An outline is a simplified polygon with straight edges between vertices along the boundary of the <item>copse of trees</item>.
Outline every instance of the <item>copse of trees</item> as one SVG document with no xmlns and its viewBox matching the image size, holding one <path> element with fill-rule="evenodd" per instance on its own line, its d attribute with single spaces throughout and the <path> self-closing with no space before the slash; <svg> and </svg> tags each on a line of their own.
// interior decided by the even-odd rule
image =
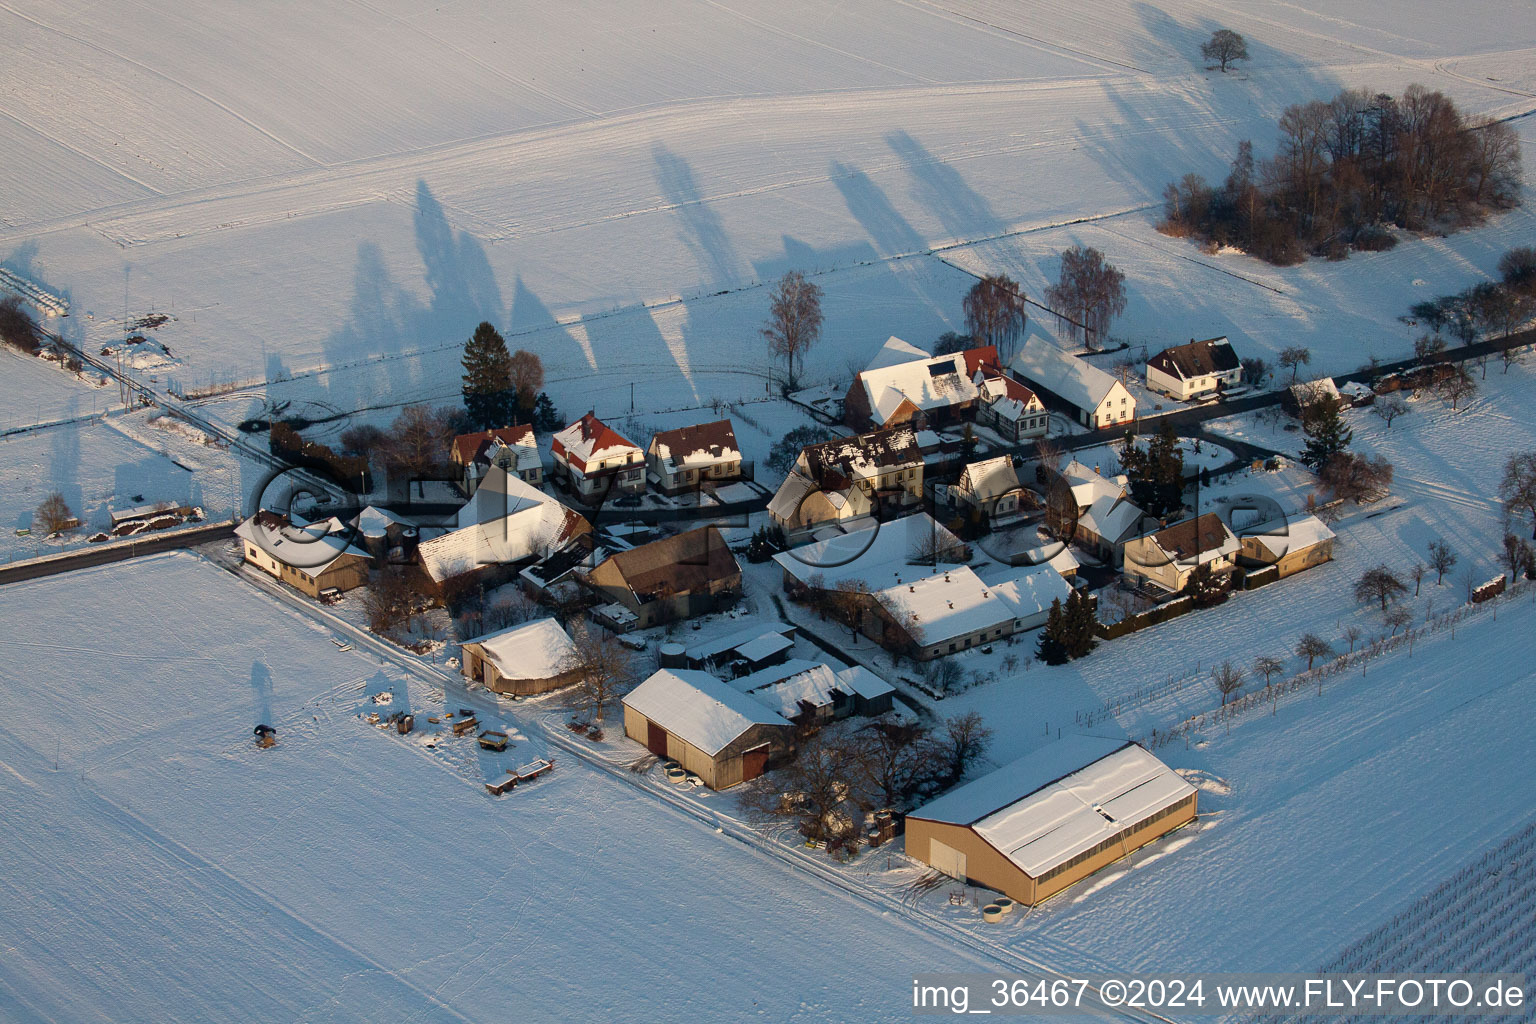
<svg viewBox="0 0 1536 1024">
<path fill-rule="evenodd" d="M 1309 254 L 1343 258 L 1350 249 L 1379 250 L 1396 244 L 1390 226 L 1413 230 L 1459 228 L 1520 204 L 1521 158 L 1517 135 L 1511 125 L 1485 117 L 1467 117 L 1443 93 L 1412 84 L 1399 97 L 1357 89 L 1343 91 L 1333 99 L 1289 106 L 1278 121 L 1280 141 L 1272 158 L 1256 160 L 1251 142 L 1242 141 L 1225 182 L 1213 186 L 1193 173 L 1166 187 L 1163 232 L 1179 237 L 1193 237 L 1213 246 L 1231 245 L 1280 266 L 1298 263 Z"/>
<path fill-rule="evenodd" d="M 41 347 L 41 332 L 36 322 L 19 299 L 12 296 L 0 298 L 0 341 L 26 354 L 33 355 L 37 354 Z"/>
</svg>

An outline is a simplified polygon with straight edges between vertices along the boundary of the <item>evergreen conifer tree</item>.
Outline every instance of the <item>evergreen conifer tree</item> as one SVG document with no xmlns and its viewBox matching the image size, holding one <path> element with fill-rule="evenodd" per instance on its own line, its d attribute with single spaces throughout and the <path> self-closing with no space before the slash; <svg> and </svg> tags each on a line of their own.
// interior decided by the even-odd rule
<svg viewBox="0 0 1536 1024">
<path fill-rule="evenodd" d="M 503 338 L 490 322 L 481 322 L 466 345 L 462 360 L 464 371 L 462 392 L 467 415 L 475 429 L 492 429 L 510 424 L 517 410 L 517 398 L 512 379 L 512 360 Z"/>
<path fill-rule="evenodd" d="M 1037 647 L 1037 659 L 1047 664 L 1056 665 L 1065 664 L 1069 659 L 1061 639 L 1064 629 L 1065 617 L 1060 600 L 1054 599 L 1045 627 L 1041 631 Z"/>
<path fill-rule="evenodd" d="M 1352 431 L 1340 416 L 1337 402 L 1324 400 L 1314 404 L 1309 411 L 1304 424 L 1304 431 L 1307 437 L 1301 460 L 1316 470 L 1321 470 L 1334 455 L 1346 449 L 1352 440 Z"/>
</svg>

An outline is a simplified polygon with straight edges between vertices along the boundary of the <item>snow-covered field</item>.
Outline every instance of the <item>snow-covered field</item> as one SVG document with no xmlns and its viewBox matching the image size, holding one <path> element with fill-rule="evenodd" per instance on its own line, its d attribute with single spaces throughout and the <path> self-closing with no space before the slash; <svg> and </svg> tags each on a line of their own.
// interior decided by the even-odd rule
<svg viewBox="0 0 1536 1024">
<path fill-rule="evenodd" d="M 1375 12 L 1369 5 L 1217 5 L 1194 0 L 1039 8 L 972 0 L 823 9 L 795 2 L 758 10 L 739 3 L 561 5 L 558 12 L 479 4 L 429 11 L 398 4 L 229 14 L 208 26 L 168 2 L 125 10 L 28 2 L 7 7 L 3 118 L 8 153 L 0 218 L 0 257 L 74 300 L 65 332 L 95 346 L 115 339 L 122 311 L 173 310 L 178 319 L 160 333 L 183 363 L 175 375 L 185 387 L 268 378 L 413 353 L 406 365 L 313 385 L 346 403 L 411 400 L 420 388 L 450 393 L 458 344 L 480 318 L 535 335 L 561 405 L 617 403 L 618 394 L 589 394 L 582 374 L 640 378 L 653 408 L 758 391 L 750 377 L 698 382 L 697 372 L 767 368 L 756 329 L 767 299 L 759 285 L 791 266 L 819 273 L 835 302 L 809 374 L 831 376 L 897 329 L 922 341 L 957 321 L 965 276 L 925 256 L 851 274 L 864 264 L 960 242 L 946 257 L 972 270 L 1008 269 L 1037 295 L 1059 250 L 1077 239 L 1098 244 L 1129 273 L 1132 304 L 1120 330 L 1147 345 L 1222 332 L 1257 353 L 1299 340 L 1327 353 L 1324 369 L 1405 350 L 1412 338 L 1392 320 L 1410 300 L 1476 280 L 1531 223 L 1521 212 L 1469 233 L 1334 265 L 1277 271 L 1240 257 L 1210 258 L 1150 231 L 1161 186 L 1189 169 L 1217 177 L 1240 137 L 1267 150 L 1280 107 L 1358 84 L 1394 91 L 1415 80 L 1444 89 L 1473 111 L 1520 114 L 1533 106 L 1521 60 L 1536 43 L 1525 6 L 1512 0 L 1483 0 L 1449 21 L 1430 3 Z M 1245 32 L 1255 59 L 1235 75 L 1200 68 L 1197 44 L 1215 23 Z"/>
<path fill-rule="evenodd" d="M 461 343 L 482 318 L 542 357 L 557 407 L 661 427 L 712 417 L 715 403 L 764 397 L 776 378 L 759 333 L 773 279 L 796 267 L 825 289 L 826 332 L 805 363 L 807 384 L 836 384 L 894 333 L 923 346 L 958 325 L 972 274 L 1006 271 L 1039 297 L 1067 245 L 1094 244 L 1127 273 L 1129 305 L 1113 332 L 1139 350 L 1226 333 L 1244 357 L 1306 344 L 1319 374 L 1410 352 L 1409 304 L 1481 281 L 1536 225 L 1529 207 L 1449 238 L 1406 239 L 1393 251 L 1281 270 L 1156 234 L 1162 186 L 1189 170 L 1219 179 L 1239 139 L 1268 154 L 1281 108 L 1350 86 L 1442 88 L 1469 112 L 1520 118 L 1536 106 L 1536 23 L 1525 0 L 1370 3 L 1366 0 L 853 1 L 838 5 L 717 0 L 421 5 L 392 0 L 325 6 L 274 0 L 197 12 L 167 0 L 124 5 L 7 0 L 0 26 L 0 265 L 70 299 L 63 336 L 96 352 L 151 310 L 174 315 L 152 333 L 174 356 L 141 379 L 198 394 L 201 413 L 230 425 L 282 403 L 305 415 L 385 423 L 405 403 L 455 400 Z M 909 917 L 793 870 L 573 758 L 540 783 L 493 802 L 478 784 L 504 764 L 462 741 L 388 735 L 362 720 L 384 689 L 421 711 L 471 697 L 396 651 L 340 649 L 318 622 L 192 554 L 157 557 L 0 589 L 0 903 L 0 1018 L 55 1020 L 621 1019 L 892 1019 L 915 970 L 992 970 L 1017 953 L 1062 967 L 1304 969 L 1323 964 L 1532 819 L 1530 744 L 1519 709 L 1536 697 L 1536 607 L 1522 595 L 1347 679 L 1161 753 L 1202 785 L 1202 823 L 1000 929 L 933 894 Z M 1412 567 L 1442 538 L 1461 558 L 1451 577 L 1407 600 L 1420 620 L 1462 601 L 1462 575 L 1490 578 L 1503 521 L 1491 493 L 1508 451 L 1535 448 L 1531 367 L 1494 368 L 1463 413 L 1426 396 L 1389 429 L 1368 410 L 1350 413 L 1357 445 L 1396 464 L 1394 497 L 1339 520 L 1336 562 L 1111 643 L 1068 667 L 1031 664 L 1032 643 L 960 656 L 966 673 L 998 676 L 940 703 L 942 714 L 977 709 L 998 729 L 990 761 L 1006 762 L 1073 728 L 1142 737 L 1217 705 L 1212 662 L 1289 654 L 1299 634 L 1382 633 L 1381 616 L 1349 593 L 1365 566 Z M 238 507 L 261 473 L 142 412 L 91 419 L 118 397 L 40 362 L 0 352 L 0 430 L 72 420 L 0 439 L 0 561 L 37 554 L 42 542 L 17 536 L 46 492 L 60 489 L 93 531 L 115 507 L 174 497 L 221 516 Z M 749 458 L 806 417 L 780 400 L 745 405 L 736 430 Z M 1197 46 L 1218 25 L 1243 32 L 1254 59 L 1227 76 L 1202 68 Z M 1226 481 L 1209 496 L 1252 491 L 1300 508 L 1311 481 L 1290 470 Z M 1291 452 L 1301 438 L 1246 416 L 1213 427 L 1260 446 Z M 915 872 L 865 859 L 860 884 L 896 892 Z M 749 608 L 769 615 L 777 570 L 749 566 Z M 548 752 L 542 730 L 507 713 L 518 757 Z M 257 752 L 249 732 L 262 719 L 280 728 L 278 748 Z M 889 673 L 889 660 L 840 633 L 838 644 Z M 1531 118 L 1515 120 L 1533 180 Z"/>
<path fill-rule="evenodd" d="M 358 720 L 365 692 L 405 688 L 401 668 L 360 651 L 340 652 L 325 631 L 203 560 L 178 553 L 6 588 L 0 595 L 8 630 L 0 645 L 0 821 L 6 870 L 0 873 L 0 1008 L 9 1020 L 613 1020 L 644 1006 L 646 1019 L 888 1020 L 902 1003 L 911 969 L 983 970 L 986 960 L 797 875 L 567 757 L 548 778 L 497 800 L 432 753 Z M 279 745 L 261 752 L 250 741 L 254 722 L 274 723 Z M 531 736 L 514 753 L 544 752 Z"/>
</svg>

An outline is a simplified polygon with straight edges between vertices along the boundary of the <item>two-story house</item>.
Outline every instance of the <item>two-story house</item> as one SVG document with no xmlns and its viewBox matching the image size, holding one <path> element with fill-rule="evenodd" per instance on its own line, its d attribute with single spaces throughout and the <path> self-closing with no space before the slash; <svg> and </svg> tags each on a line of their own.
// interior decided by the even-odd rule
<svg viewBox="0 0 1536 1024">
<path fill-rule="evenodd" d="M 881 509 L 905 508 L 922 502 L 924 459 L 914 431 L 906 425 L 806 446 L 768 507 L 771 518 L 786 531 L 804 529 L 829 520 L 848 520 Z"/>
<path fill-rule="evenodd" d="M 1148 388 L 1181 401 L 1213 395 L 1219 391 L 1236 387 L 1242 380 L 1241 364 L 1227 337 L 1218 337 L 1167 348 L 1149 360 L 1146 365 L 1146 380 Z"/>
<path fill-rule="evenodd" d="M 1125 542 L 1123 551 L 1123 572 L 1135 582 L 1145 580 L 1168 592 L 1182 592 L 1197 566 L 1206 565 L 1214 572 L 1221 573 L 1232 570 L 1242 549 L 1241 542 L 1216 513 L 1207 513 L 1162 528 L 1154 532 Z"/>
<path fill-rule="evenodd" d="M 597 504 L 608 498 L 624 494 L 642 494 L 646 488 L 644 451 L 635 444 L 610 428 L 590 412 L 552 437 L 552 452 L 556 473 L 569 487 L 573 495 L 584 504 Z"/>
<path fill-rule="evenodd" d="M 1012 365 L 1013 370 L 1033 389 L 1046 392 L 1072 410 L 1082 424 L 1096 429 L 1132 422 L 1136 415 L 1136 400 L 1121 381 L 1083 359 L 1068 353 L 1044 338 L 1032 337 L 1026 341 Z"/>
<path fill-rule="evenodd" d="M 741 474 L 742 458 L 731 421 L 724 419 L 713 422 L 694 425 L 656 433 L 650 442 L 646 458 L 650 482 L 663 494 L 674 495 L 713 485 L 720 485 L 739 478 Z"/>
<path fill-rule="evenodd" d="M 451 462 L 462 472 L 461 483 L 466 494 L 473 495 L 480 482 L 492 466 L 502 469 L 535 487 L 543 484 L 543 466 L 532 425 L 521 425 L 460 435 L 454 438 L 451 448 Z"/>
</svg>

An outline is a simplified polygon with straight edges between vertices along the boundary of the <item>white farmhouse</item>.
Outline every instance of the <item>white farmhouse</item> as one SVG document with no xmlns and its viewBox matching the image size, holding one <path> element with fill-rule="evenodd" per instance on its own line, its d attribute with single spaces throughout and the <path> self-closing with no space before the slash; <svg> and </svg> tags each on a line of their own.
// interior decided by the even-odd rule
<svg viewBox="0 0 1536 1024">
<path fill-rule="evenodd" d="M 1016 374 L 1037 390 L 1045 391 L 1076 411 L 1079 421 L 1095 429 L 1130 422 L 1136 417 L 1136 401 L 1122 383 L 1110 374 L 1063 350 L 1043 338 L 1032 337 L 1025 342 L 1012 366 Z"/>
</svg>

